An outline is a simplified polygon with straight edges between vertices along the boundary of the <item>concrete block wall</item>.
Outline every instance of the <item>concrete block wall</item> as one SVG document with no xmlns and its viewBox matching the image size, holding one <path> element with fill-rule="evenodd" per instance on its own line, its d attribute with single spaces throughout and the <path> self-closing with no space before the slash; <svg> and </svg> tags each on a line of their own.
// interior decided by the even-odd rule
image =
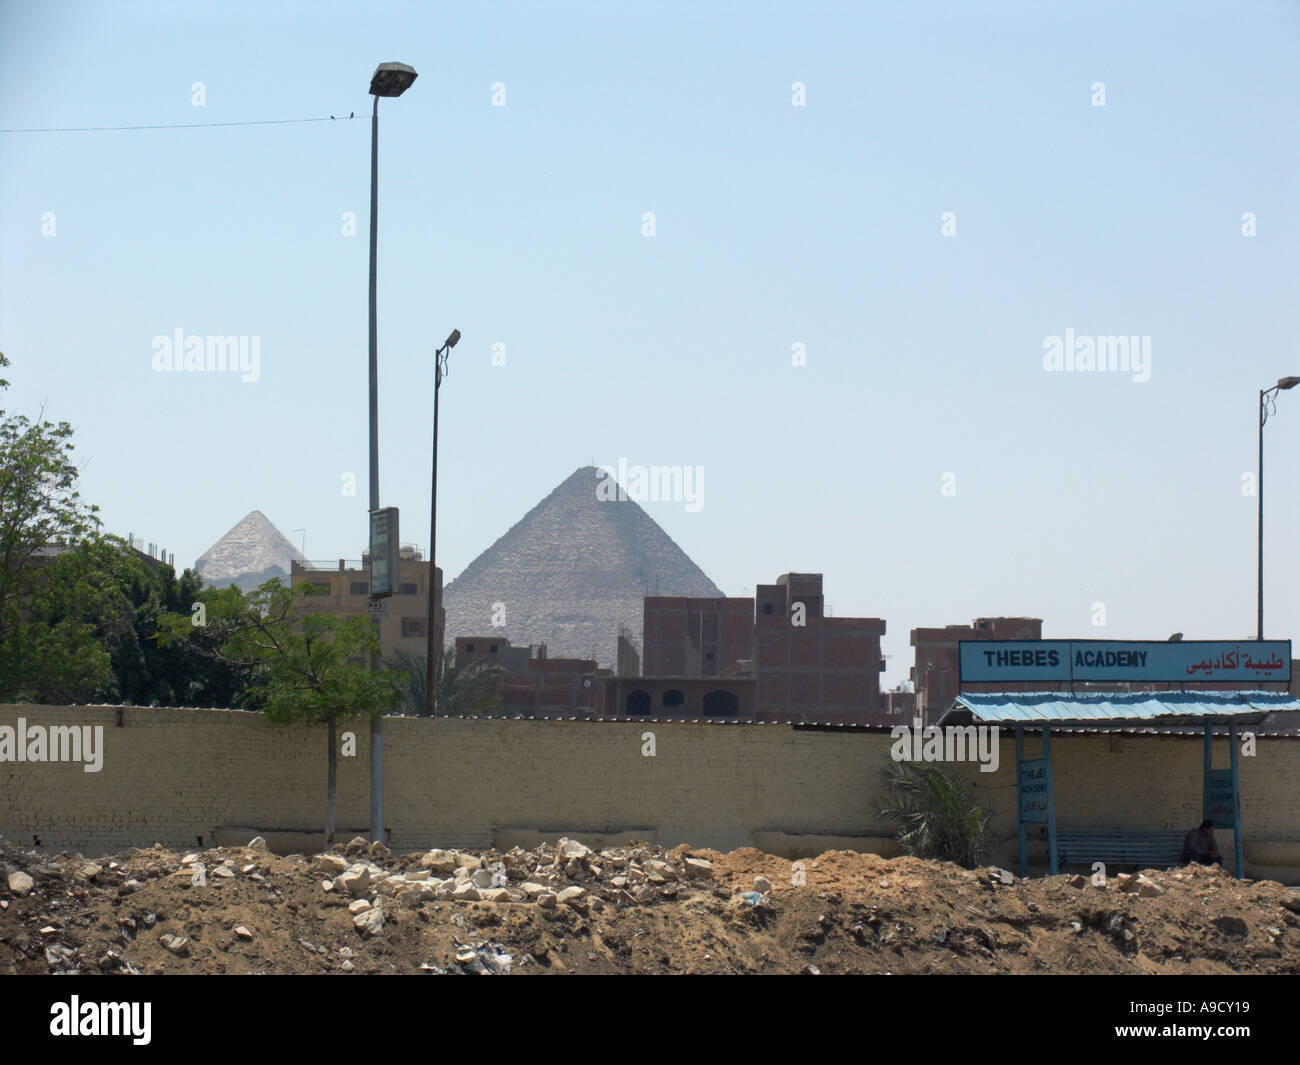
<svg viewBox="0 0 1300 1065">
<path fill-rule="evenodd" d="M 389 718 L 386 724 L 386 824 L 394 850 L 448 846 L 487 848 L 499 840 L 565 835 L 616 837 L 633 829 L 653 828 L 659 843 L 731 848 L 782 839 L 796 852 L 799 836 L 862 840 L 862 849 L 877 849 L 882 778 L 892 741 L 887 731 L 817 731 L 772 724 L 706 724 L 617 721 Z M 0 762 L 0 834 L 19 842 L 95 855 L 158 842 L 180 848 L 210 844 L 216 829 L 245 825 L 263 832 L 313 832 L 323 829 L 326 797 L 326 729 L 322 726 L 272 726 L 252 712 L 225 710 L 26 706 L 0 704 L 0 724 L 103 726 L 103 767 L 90 774 L 79 764 Z M 1053 737 L 1059 827 L 1185 828 L 1201 820 L 1201 738 L 1090 735 Z M 1261 861 L 1300 865 L 1300 793 L 1293 784 L 1300 765 L 1300 739 L 1259 739 L 1255 756 L 1241 759 L 1246 852 L 1271 855 Z M 355 737 L 355 756 L 339 758 L 337 823 L 343 827 L 369 824 L 369 729 L 363 720 L 338 726 Z M 966 767 L 984 797 L 1004 846 L 1016 833 L 1014 743 L 1003 738 L 996 774 Z M 1227 740 L 1216 741 L 1216 767 L 1227 766 Z M 643 756 L 643 733 L 654 732 L 656 754 Z M 1026 757 L 1038 756 L 1038 740 L 1026 738 Z"/>
</svg>

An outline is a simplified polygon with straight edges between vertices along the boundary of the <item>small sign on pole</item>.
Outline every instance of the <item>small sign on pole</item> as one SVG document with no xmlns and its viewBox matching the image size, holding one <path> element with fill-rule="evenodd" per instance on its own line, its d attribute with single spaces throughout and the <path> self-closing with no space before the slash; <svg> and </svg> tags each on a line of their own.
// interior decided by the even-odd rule
<svg viewBox="0 0 1300 1065">
<path fill-rule="evenodd" d="M 1024 823 L 1048 823 L 1049 807 L 1049 783 L 1047 763 L 1046 759 L 1022 760 L 1019 765 L 1019 785 L 1020 821 Z"/>
<path fill-rule="evenodd" d="M 370 569 L 369 598 L 373 600 L 394 595 L 394 564 L 398 556 L 399 535 L 398 508 L 390 507 L 370 512 Z"/>
<path fill-rule="evenodd" d="M 1203 815 L 1206 819 L 1212 820 L 1217 827 L 1231 825 L 1236 815 L 1234 772 L 1230 769 L 1211 770 L 1206 775 L 1204 792 Z"/>
</svg>

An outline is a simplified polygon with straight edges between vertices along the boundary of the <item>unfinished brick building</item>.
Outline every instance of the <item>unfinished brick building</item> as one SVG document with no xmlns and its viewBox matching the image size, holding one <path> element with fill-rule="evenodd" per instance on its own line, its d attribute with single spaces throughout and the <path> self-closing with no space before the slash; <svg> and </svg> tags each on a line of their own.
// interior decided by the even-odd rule
<svg viewBox="0 0 1300 1065">
<path fill-rule="evenodd" d="M 758 585 L 754 598 L 645 597 L 641 677 L 625 672 L 607 682 L 607 713 L 619 717 L 651 715 L 679 718 L 717 717 L 762 721 L 885 724 L 878 679 L 884 663 L 879 648 L 886 622 L 876 618 L 826 618 L 820 573 L 788 573 L 769 585 Z"/>
<path fill-rule="evenodd" d="M 975 619 L 970 625 L 951 625 L 940 628 L 920 628 L 911 630 L 910 643 L 915 649 L 915 661 L 910 673 L 915 692 L 915 710 L 926 725 L 934 724 L 952 704 L 959 691 L 959 642 L 973 640 L 1041 640 L 1042 620 L 1028 617 L 987 617 Z"/>
<path fill-rule="evenodd" d="M 503 712 L 540 717 L 598 717 L 604 714 L 605 689 L 601 681 L 613 674 L 609 669 L 599 668 L 594 660 L 570 658 L 548 658 L 546 645 L 514 646 L 502 636 L 469 636 L 456 638 L 454 663 L 458 669 L 473 659 L 483 659 L 502 669 L 499 689 Z"/>
</svg>

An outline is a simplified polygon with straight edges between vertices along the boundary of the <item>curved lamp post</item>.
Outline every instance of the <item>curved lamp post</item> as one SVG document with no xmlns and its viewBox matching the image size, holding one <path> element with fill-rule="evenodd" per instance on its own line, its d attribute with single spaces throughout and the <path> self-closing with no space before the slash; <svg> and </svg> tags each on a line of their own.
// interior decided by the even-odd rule
<svg viewBox="0 0 1300 1065">
<path fill-rule="evenodd" d="M 455 347 L 461 337 L 460 331 L 456 328 L 447 338 L 444 344 L 435 354 L 435 389 L 433 435 L 431 501 L 428 597 L 426 681 L 426 714 L 432 718 L 435 713 L 435 690 L 434 675 L 435 653 L 441 655 L 442 649 L 435 641 L 435 591 L 437 578 L 436 559 L 436 509 L 438 414 L 438 399 L 441 381 L 448 371 L 447 367 L 450 350 Z"/>
<path fill-rule="evenodd" d="M 1258 587 L 1257 610 L 1257 640 L 1263 641 L 1263 500 L 1262 491 L 1263 469 L 1263 429 L 1270 412 L 1274 409 L 1276 394 L 1281 390 L 1288 390 L 1300 383 L 1300 376 L 1288 376 L 1280 379 L 1274 387 L 1259 392 L 1259 439 L 1257 492 L 1258 504 Z"/>
</svg>

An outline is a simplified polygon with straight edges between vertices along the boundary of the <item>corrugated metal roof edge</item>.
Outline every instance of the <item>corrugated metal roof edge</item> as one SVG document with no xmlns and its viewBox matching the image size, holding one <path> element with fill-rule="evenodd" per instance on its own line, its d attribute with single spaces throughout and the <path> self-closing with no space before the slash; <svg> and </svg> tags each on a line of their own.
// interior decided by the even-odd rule
<svg viewBox="0 0 1300 1065">
<path fill-rule="evenodd" d="M 460 716 L 440 720 L 556 721 L 595 724 L 633 724 L 656 723 L 744 726 L 786 726 L 802 731 L 875 731 L 887 734 L 899 725 L 848 722 L 818 723 L 791 720 L 781 721 L 759 721 L 705 718 L 663 718 L 653 717 L 617 718 L 500 715 L 485 714 Z M 1053 735 L 1077 734 L 1160 735 L 1204 737 L 1204 725 L 1126 725 L 1069 725 L 1053 728 Z M 1300 725 L 1293 731 L 1263 731 L 1251 729 L 1257 738 L 1300 739 Z M 1212 725 L 1212 735 L 1225 737 L 1229 735 L 1228 725 Z M 397 717 L 418 715 L 391 715 Z M 1009 739 L 1011 729 L 1006 727 Z"/>
</svg>

